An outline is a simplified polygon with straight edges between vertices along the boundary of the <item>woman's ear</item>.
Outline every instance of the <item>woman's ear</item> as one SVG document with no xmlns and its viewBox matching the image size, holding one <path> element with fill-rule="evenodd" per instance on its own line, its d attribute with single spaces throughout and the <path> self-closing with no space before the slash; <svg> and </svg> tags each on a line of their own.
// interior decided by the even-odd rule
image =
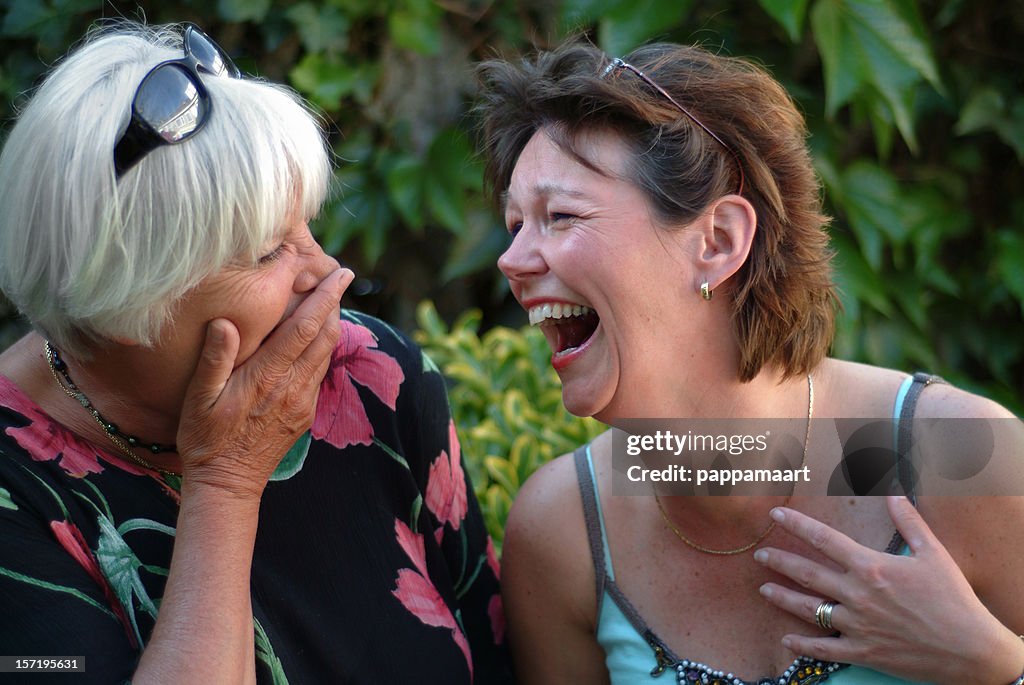
<svg viewBox="0 0 1024 685">
<path fill-rule="evenodd" d="M 738 195 L 733 194 L 724 196 L 713 203 L 705 214 L 706 220 L 696 223 L 701 233 L 696 263 L 698 281 L 693 289 L 709 300 L 713 290 L 723 284 L 740 269 L 747 259 L 755 235 L 757 219 L 755 210 L 748 200 Z"/>
</svg>

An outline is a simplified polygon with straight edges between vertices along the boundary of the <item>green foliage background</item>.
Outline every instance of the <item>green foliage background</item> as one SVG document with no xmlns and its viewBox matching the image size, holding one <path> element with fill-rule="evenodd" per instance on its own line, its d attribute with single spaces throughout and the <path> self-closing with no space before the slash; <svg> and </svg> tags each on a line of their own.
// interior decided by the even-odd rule
<svg viewBox="0 0 1024 685">
<path fill-rule="evenodd" d="M 473 64 L 482 59 L 551 45 L 567 33 L 584 31 L 613 56 L 653 38 L 699 43 L 727 54 L 750 56 L 767 66 L 795 97 L 808 120 L 815 162 L 825 185 L 845 309 L 833 352 L 841 357 L 903 369 L 926 369 L 1024 412 L 1024 114 L 1024 4 L 999 0 L 525 0 L 232 0 L 132 3 L 92 0 L 0 0 L 0 98 L 4 128 L 39 76 L 96 20 L 120 16 L 157 22 L 193 20 L 234 55 L 244 71 L 289 83 L 324 110 L 339 163 L 337 195 L 314 226 L 322 243 L 361 274 L 348 303 L 412 330 L 416 327 L 454 383 L 452 394 L 461 433 L 497 530 L 510 495 L 536 463 L 588 436 L 594 427 L 561 415 L 546 360 L 538 336 L 493 326 L 524 323 L 493 263 L 508 239 L 480 190 L 481 163 L 473 154 Z M 0 347 L 23 329 L 8 309 L 0 309 Z M 429 297 L 441 315 L 424 307 L 416 321 L 417 305 Z M 449 330 L 444 323 L 475 310 Z"/>
</svg>

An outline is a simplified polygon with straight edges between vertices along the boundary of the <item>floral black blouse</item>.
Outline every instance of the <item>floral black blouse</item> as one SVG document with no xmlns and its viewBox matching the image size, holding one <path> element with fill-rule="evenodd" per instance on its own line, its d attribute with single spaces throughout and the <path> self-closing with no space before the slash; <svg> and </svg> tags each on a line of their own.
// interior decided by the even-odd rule
<svg viewBox="0 0 1024 685">
<path fill-rule="evenodd" d="M 413 343 L 382 321 L 344 310 L 341 339 L 321 391 L 314 425 L 283 459 L 263 494 L 251 581 L 258 680 L 262 683 L 502 683 L 511 681 L 503 641 L 504 626 L 498 584 L 498 563 L 465 472 L 440 373 Z M 3 655 L 84 657 L 85 674 L 52 678 L 64 682 L 117 683 L 129 680 L 155 623 L 171 559 L 179 500 L 178 479 L 147 471 L 76 437 L 44 413 L 10 381 L 0 375 L 0 643 Z M 31 683 L 45 683 L 50 676 L 32 674 Z"/>
</svg>

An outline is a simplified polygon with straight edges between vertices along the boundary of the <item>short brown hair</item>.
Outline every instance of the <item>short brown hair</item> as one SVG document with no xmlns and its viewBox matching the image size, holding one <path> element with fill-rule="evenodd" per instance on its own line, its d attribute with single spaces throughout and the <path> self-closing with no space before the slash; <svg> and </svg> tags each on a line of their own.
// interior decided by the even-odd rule
<svg viewBox="0 0 1024 685">
<path fill-rule="evenodd" d="M 479 103 L 486 161 L 485 184 L 496 205 L 507 188 L 520 153 L 537 130 L 546 130 L 561 147 L 591 169 L 605 174 L 576 149 L 578 134 L 600 128 L 618 133 L 632 154 L 627 176 L 645 193 L 658 218 L 669 224 L 690 224 L 713 200 L 740 189 L 757 213 L 757 228 L 749 258 L 732 279 L 733 321 L 740 348 L 739 379 L 749 382 L 766 366 L 778 367 L 786 377 L 808 374 L 825 356 L 832 341 L 837 300 L 831 277 L 831 256 L 820 187 L 807 149 L 805 123 L 786 90 L 762 68 L 744 60 L 715 55 L 702 48 L 663 43 L 644 46 L 622 58 L 646 74 L 719 137 L 721 144 L 699 128 L 663 95 L 625 68 L 604 74 L 611 60 L 595 46 L 574 38 L 553 50 L 516 63 L 491 59 L 477 68 L 483 89 Z"/>
</svg>

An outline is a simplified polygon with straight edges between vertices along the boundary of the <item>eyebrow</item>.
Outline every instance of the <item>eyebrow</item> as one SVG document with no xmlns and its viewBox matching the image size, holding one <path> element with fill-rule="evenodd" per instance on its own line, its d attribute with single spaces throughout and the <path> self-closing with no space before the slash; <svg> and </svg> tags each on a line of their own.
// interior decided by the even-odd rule
<svg viewBox="0 0 1024 685">
<path fill-rule="evenodd" d="M 550 182 L 545 182 L 533 187 L 533 193 L 546 197 L 558 195 L 570 197 L 576 199 L 585 199 L 590 196 L 584 191 Z M 500 204 L 502 212 L 506 211 L 510 195 L 507 189 L 500 194 Z"/>
</svg>

